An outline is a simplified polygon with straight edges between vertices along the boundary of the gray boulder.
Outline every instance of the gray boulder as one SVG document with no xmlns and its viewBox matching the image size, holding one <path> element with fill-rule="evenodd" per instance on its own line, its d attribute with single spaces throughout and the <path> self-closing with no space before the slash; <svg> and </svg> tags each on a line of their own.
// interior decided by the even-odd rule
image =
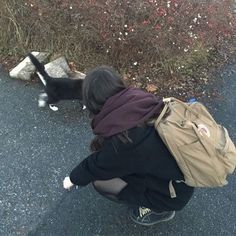
<svg viewBox="0 0 236 236">
<path fill-rule="evenodd" d="M 83 73 L 78 71 L 75 71 L 71 73 L 70 72 L 69 77 L 72 79 L 84 79 L 86 75 L 86 74 Z"/>
<path fill-rule="evenodd" d="M 84 79 L 85 76 L 86 75 L 78 71 L 71 71 L 67 61 L 65 57 L 60 57 L 44 65 L 45 67 L 46 72 L 52 77 L 57 78 L 63 78 L 80 79 Z M 30 80 L 35 72 L 35 67 L 32 63 L 30 59 L 27 57 L 25 59 L 14 68 L 10 71 L 10 76 L 13 78 L 24 80 Z M 48 60 L 49 53 L 39 52 L 32 52 L 33 55 L 42 63 L 44 63 L 47 58 Z M 41 75 L 37 73 L 40 78 L 45 85 L 45 82 Z"/>
<path fill-rule="evenodd" d="M 17 79 L 26 80 L 26 81 L 30 80 L 32 75 L 33 75 L 35 71 L 35 67 L 32 64 L 29 58 L 30 57 L 26 57 L 23 61 L 19 63 L 16 67 L 11 70 L 10 71 L 9 73 L 10 77 Z M 49 53 L 41 52 L 32 52 L 32 53 L 39 61 L 43 63 L 48 57 L 49 55 Z"/>
<path fill-rule="evenodd" d="M 53 61 L 52 61 L 45 65 L 45 69 L 48 74 L 52 77 L 57 78 L 69 78 L 69 73 L 70 75 L 71 71 L 69 67 L 68 63 L 65 57 L 61 57 L 57 59 Z"/>
</svg>

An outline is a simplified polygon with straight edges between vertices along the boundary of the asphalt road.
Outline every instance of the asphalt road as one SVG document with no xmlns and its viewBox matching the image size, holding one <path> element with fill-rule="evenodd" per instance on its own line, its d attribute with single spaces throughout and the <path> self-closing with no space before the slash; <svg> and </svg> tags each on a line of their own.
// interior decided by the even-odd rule
<svg viewBox="0 0 236 236">
<path fill-rule="evenodd" d="M 54 112 L 48 109 L 38 109 L 37 104 L 37 98 L 42 87 L 38 84 L 31 84 L 27 86 L 25 82 L 17 81 L 11 79 L 1 71 L 0 76 L 0 216 L 0 236 L 26 235 L 35 236 L 82 236 L 105 235 L 124 236 L 138 235 L 190 236 L 203 236 L 207 235 L 226 236 L 236 235 L 236 173 L 229 178 L 229 183 L 226 187 L 213 189 L 197 189 L 192 199 L 185 209 L 177 213 L 175 218 L 171 221 L 150 227 L 136 225 L 128 219 L 126 206 L 116 204 L 101 197 L 89 186 L 68 192 L 63 189 L 62 182 L 64 178 L 74 166 L 89 154 L 88 146 L 92 135 L 90 129 L 87 111 L 82 111 L 79 102 L 60 102 L 58 112 Z M 209 89 L 218 90 L 221 94 L 216 98 L 206 97 L 204 100 L 219 122 L 225 125 L 236 143 L 236 72 L 236 64 L 226 68 L 222 75 Z"/>
</svg>

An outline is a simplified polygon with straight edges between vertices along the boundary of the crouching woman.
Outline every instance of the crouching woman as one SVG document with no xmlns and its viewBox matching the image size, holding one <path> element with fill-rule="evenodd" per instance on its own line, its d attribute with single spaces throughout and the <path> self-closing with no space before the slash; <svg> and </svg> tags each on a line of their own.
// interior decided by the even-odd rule
<svg viewBox="0 0 236 236">
<path fill-rule="evenodd" d="M 126 87 L 121 77 L 113 69 L 103 66 L 95 69 L 88 73 L 84 81 L 83 88 L 84 103 L 91 114 L 92 119 L 91 126 L 94 133 L 95 137 L 91 144 L 92 153 L 73 169 L 69 176 L 64 179 L 64 188 L 69 189 L 74 185 L 83 186 L 92 183 L 96 191 L 108 199 L 126 204 L 131 206 L 129 213 L 130 218 L 135 222 L 142 225 L 152 225 L 156 223 L 169 220 L 173 218 L 176 210 L 181 210 L 189 201 L 193 194 L 193 188 L 188 186 L 183 182 L 184 178 L 176 162 L 164 144 L 153 126 L 149 125 L 149 121 L 159 115 L 163 107 L 163 102 L 154 95 L 135 88 Z"/>
</svg>

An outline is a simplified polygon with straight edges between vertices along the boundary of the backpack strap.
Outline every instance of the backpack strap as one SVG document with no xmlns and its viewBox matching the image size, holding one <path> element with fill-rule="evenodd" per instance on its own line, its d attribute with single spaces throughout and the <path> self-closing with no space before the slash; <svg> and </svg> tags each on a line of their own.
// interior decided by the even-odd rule
<svg viewBox="0 0 236 236">
<path fill-rule="evenodd" d="M 169 182 L 169 190 L 171 198 L 176 198 L 177 197 L 173 184 L 171 179 Z"/>
<path fill-rule="evenodd" d="M 173 109 L 173 107 L 171 103 L 172 102 L 176 102 L 181 104 L 185 109 L 189 111 L 197 117 L 203 119 L 201 120 L 205 120 L 204 117 L 200 116 L 200 114 L 199 114 L 191 107 L 184 102 L 180 100 L 173 97 L 169 97 L 167 98 L 163 98 L 163 102 L 165 105 L 162 111 L 158 117 L 155 122 L 155 125 L 158 126 L 158 125 L 165 114 L 167 112 L 168 108 Z M 175 108 L 174 110 L 181 118 L 182 116 Z"/>
<path fill-rule="evenodd" d="M 186 102 L 184 102 L 178 99 L 173 97 L 168 97 L 170 98 L 164 98 L 163 101 L 165 104 L 169 104 L 170 107 L 171 103 L 172 102 L 176 102 L 181 104 L 184 108 L 192 113 L 197 117 L 199 117 L 199 114 L 193 109 L 188 105 L 187 106 Z M 177 113 L 178 113 L 176 110 L 174 111 Z"/>
<path fill-rule="evenodd" d="M 157 119 L 155 121 L 155 126 L 157 126 L 160 122 L 163 117 L 166 113 L 168 109 L 169 105 L 169 103 L 171 100 L 171 98 L 163 98 L 163 102 L 165 105 Z"/>
</svg>

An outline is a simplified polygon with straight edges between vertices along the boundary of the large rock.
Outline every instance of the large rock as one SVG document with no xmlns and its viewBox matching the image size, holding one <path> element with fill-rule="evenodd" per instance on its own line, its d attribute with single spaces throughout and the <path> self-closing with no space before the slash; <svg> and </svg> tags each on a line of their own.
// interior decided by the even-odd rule
<svg viewBox="0 0 236 236">
<path fill-rule="evenodd" d="M 17 79 L 26 80 L 30 80 L 32 75 L 34 74 L 35 70 L 35 68 L 31 62 L 29 58 L 30 57 L 26 57 L 25 59 L 9 72 L 10 77 Z M 32 53 L 39 61 L 43 63 L 48 57 L 49 55 L 49 53 L 41 52 L 32 52 Z"/>
<path fill-rule="evenodd" d="M 65 57 L 61 57 L 45 65 L 45 69 L 48 74 L 52 77 L 57 78 L 69 78 L 69 73 L 70 75 L 71 71 L 69 67 L 68 63 Z"/>
<path fill-rule="evenodd" d="M 86 75 L 86 74 L 83 73 L 78 71 L 75 71 L 71 73 L 70 72 L 69 77 L 72 79 L 84 79 Z"/>
<path fill-rule="evenodd" d="M 61 57 L 45 65 L 45 69 L 48 74 L 52 77 L 57 78 L 63 78 L 80 79 L 84 79 L 86 75 L 84 73 L 77 71 L 71 71 L 71 70 L 65 57 Z M 41 76 L 38 72 L 39 77 Z"/>
<path fill-rule="evenodd" d="M 84 79 L 85 76 L 86 75 L 78 71 L 72 72 L 65 57 L 60 57 L 44 65 L 46 71 L 51 77 L 58 78 L 65 78 L 80 79 Z M 25 80 L 30 80 L 36 69 L 35 68 L 31 61 L 27 56 L 25 59 L 14 68 L 10 71 L 10 76 L 13 78 Z M 48 53 L 36 52 L 32 52 L 33 55 L 42 63 L 44 63 L 46 59 L 47 59 L 49 55 Z M 41 79 L 44 84 L 45 84 L 44 80 L 43 79 L 39 73 L 37 73 L 38 75 Z"/>
</svg>

